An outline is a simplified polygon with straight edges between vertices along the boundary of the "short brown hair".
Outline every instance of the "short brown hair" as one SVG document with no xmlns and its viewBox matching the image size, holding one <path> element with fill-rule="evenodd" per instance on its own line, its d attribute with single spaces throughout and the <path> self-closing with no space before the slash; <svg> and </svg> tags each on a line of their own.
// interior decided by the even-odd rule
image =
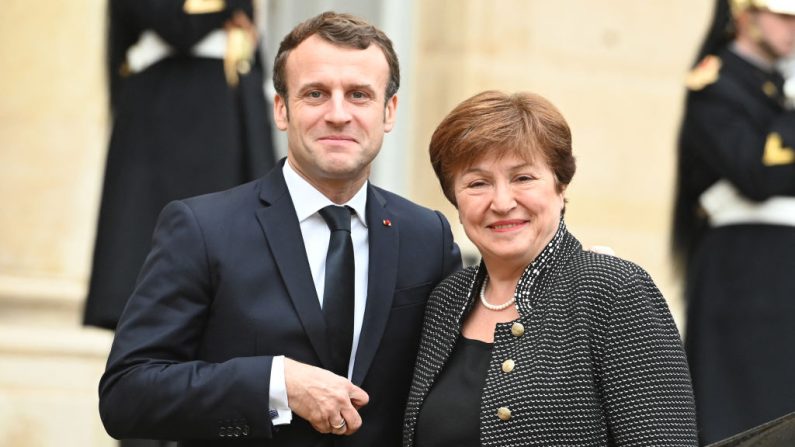
<svg viewBox="0 0 795 447">
<path fill-rule="evenodd" d="M 455 176 L 485 156 L 495 154 L 499 157 L 511 154 L 516 154 L 529 161 L 540 155 L 555 175 L 558 192 L 570 183 L 576 169 L 575 159 L 572 153 L 571 133 L 567 123 L 556 107 L 540 95 L 524 92 L 509 94 L 496 91 L 485 91 L 467 99 L 454 108 L 440 123 L 433 134 L 429 146 L 430 159 L 445 195 L 452 204 L 457 206 L 453 185 Z"/>
<path fill-rule="evenodd" d="M 349 14 L 326 11 L 299 24 L 282 40 L 274 61 L 273 76 L 273 82 L 276 92 L 285 99 L 287 98 L 286 69 L 286 62 L 290 52 L 308 38 L 313 35 L 317 35 L 326 41 L 336 45 L 364 50 L 374 43 L 380 47 L 388 63 L 390 75 L 385 94 L 385 102 L 396 94 L 400 83 L 400 76 L 398 59 L 391 42 L 384 32 L 360 18 Z"/>
</svg>

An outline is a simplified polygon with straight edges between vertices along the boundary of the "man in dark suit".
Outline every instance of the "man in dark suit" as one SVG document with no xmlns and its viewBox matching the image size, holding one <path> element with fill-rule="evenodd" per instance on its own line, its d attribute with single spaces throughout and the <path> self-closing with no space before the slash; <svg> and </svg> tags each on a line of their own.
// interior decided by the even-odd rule
<svg viewBox="0 0 795 447">
<path fill-rule="evenodd" d="M 370 167 L 395 119 L 400 70 L 390 41 L 382 32 L 356 17 L 326 12 L 297 26 L 282 42 L 274 66 L 274 121 L 288 136 L 288 158 L 263 178 L 230 190 L 171 203 L 161 212 L 151 251 L 117 329 L 106 371 L 100 382 L 100 414 L 111 436 L 174 439 L 185 445 L 350 446 L 400 445 L 402 419 L 427 295 L 439 281 L 460 267 L 460 255 L 444 217 L 367 183 Z M 352 284 L 328 282 L 334 233 L 324 212 L 331 205 L 345 205 L 355 267 Z M 346 287 L 351 289 L 352 337 L 346 342 L 351 353 L 339 349 L 338 322 L 326 310 L 326 301 Z M 348 362 L 339 368 L 340 351 Z"/>
</svg>

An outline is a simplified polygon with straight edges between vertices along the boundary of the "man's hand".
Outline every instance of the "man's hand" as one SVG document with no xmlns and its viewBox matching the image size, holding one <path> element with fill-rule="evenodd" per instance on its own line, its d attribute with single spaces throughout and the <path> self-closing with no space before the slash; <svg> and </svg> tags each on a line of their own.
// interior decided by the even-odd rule
<svg viewBox="0 0 795 447">
<path fill-rule="evenodd" d="M 357 410 L 368 403 L 369 397 L 365 391 L 351 383 L 348 379 L 323 369 L 284 358 L 285 382 L 289 407 L 294 413 L 308 421 L 316 430 L 322 433 L 331 433 L 339 435 L 349 435 L 355 432 L 360 428 L 362 421 Z"/>
</svg>

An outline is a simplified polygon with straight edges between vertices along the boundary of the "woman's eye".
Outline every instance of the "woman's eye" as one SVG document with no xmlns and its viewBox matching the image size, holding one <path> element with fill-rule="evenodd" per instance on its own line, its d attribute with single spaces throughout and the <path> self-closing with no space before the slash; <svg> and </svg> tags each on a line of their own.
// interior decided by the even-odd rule
<svg viewBox="0 0 795 447">
<path fill-rule="evenodd" d="M 520 175 L 515 178 L 515 180 L 518 182 L 529 182 L 533 180 L 535 178 L 529 175 Z"/>
<path fill-rule="evenodd" d="M 488 184 L 484 181 L 478 180 L 470 182 L 469 182 L 467 186 L 470 188 L 477 188 L 486 186 Z"/>
</svg>

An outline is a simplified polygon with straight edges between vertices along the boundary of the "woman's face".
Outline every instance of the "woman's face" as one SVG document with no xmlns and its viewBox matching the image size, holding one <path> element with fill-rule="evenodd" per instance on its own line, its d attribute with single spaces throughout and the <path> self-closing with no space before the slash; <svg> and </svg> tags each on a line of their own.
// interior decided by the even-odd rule
<svg viewBox="0 0 795 447">
<path fill-rule="evenodd" d="M 515 154 L 500 157 L 490 156 L 477 161 L 454 177 L 454 190 L 461 222 L 468 237 L 476 246 L 487 265 L 507 264 L 517 268 L 522 268 L 532 262 L 554 235 L 557 229 L 564 204 L 563 188 L 558 192 L 554 174 L 540 156 L 532 164 Z"/>
</svg>

